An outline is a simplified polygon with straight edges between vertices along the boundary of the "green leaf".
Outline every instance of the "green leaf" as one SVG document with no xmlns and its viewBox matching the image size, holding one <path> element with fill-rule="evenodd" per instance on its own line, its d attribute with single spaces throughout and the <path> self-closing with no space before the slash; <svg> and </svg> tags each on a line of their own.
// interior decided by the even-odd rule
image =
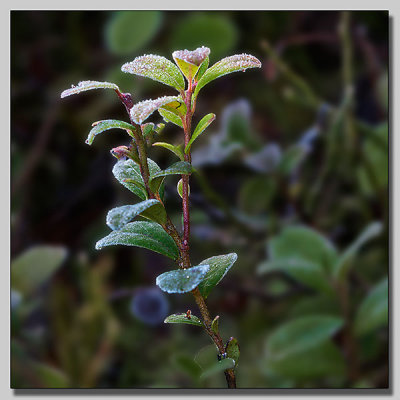
<svg viewBox="0 0 400 400">
<path fill-rule="evenodd" d="M 209 265 L 203 265 L 185 269 L 181 269 L 177 270 L 169 271 L 160 275 L 156 279 L 156 284 L 164 291 L 170 293 L 183 293 L 188 292 L 196 288 L 203 279 L 209 269 Z"/>
<path fill-rule="evenodd" d="M 48 389 L 63 388 L 70 388 L 70 384 L 68 378 L 64 372 L 46 364 L 32 361 L 28 363 L 28 369 L 30 373 L 34 375 L 36 380 L 40 381 L 40 387 Z"/>
<path fill-rule="evenodd" d="M 144 183 L 141 175 L 139 167 L 133 160 L 129 159 L 127 160 L 119 160 L 114 166 L 112 171 L 116 179 L 124 186 L 143 200 L 147 199 L 147 195 Z M 150 159 L 147 159 L 150 174 L 160 171 L 159 166 L 155 162 Z"/>
<path fill-rule="evenodd" d="M 297 145 L 293 145 L 286 150 L 283 154 L 278 167 L 279 171 L 284 175 L 288 175 L 294 171 L 300 164 L 303 160 L 306 154 L 306 150 L 304 146 Z"/>
<path fill-rule="evenodd" d="M 161 142 L 160 142 L 153 143 L 153 146 L 157 146 L 165 148 L 169 150 L 175 154 L 182 162 L 184 159 L 184 155 L 182 150 L 182 146 L 180 145 L 175 146 L 169 143 Z"/>
<path fill-rule="evenodd" d="M 176 368 L 192 377 L 194 379 L 198 379 L 200 376 L 202 371 L 198 364 L 191 358 L 188 355 L 184 354 L 173 354 L 172 357 L 172 361 Z"/>
<path fill-rule="evenodd" d="M 276 329 L 269 337 L 267 343 L 267 356 L 276 360 L 285 358 L 310 349 L 322 343 L 331 337 L 342 327 L 344 322 L 341 318 L 324 315 L 312 315 L 297 318 L 283 324 Z"/>
<path fill-rule="evenodd" d="M 266 362 L 268 369 L 283 377 L 299 380 L 307 380 L 321 378 L 344 377 L 346 374 L 346 363 L 340 350 L 330 341 L 325 341 L 306 351 L 296 353 L 283 358 L 276 359 L 272 358 L 267 355 Z"/>
<path fill-rule="evenodd" d="M 159 108 L 158 110 L 159 114 L 163 117 L 164 121 L 173 123 L 174 124 L 182 128 L 183 128 L 183 124 L 181 118 L 174 113 L 163 108 Z"/>
<path fill-rule="evenodd" d="M 61 98 L 64 98 L 71 95 L 78 94 L 85 91 L 96 89 L 105 89 L 107 88 L 119 91 L 119 87 L 115 84 L 109 82 L 89 81 L 80 81 L 77 86 L 72 85 L 72 87 L 63 91 L 61 94 Z"/>
<path fill-rule="evenodd" d="M 215 114 L 211 113 L 203 117 L 196 127 L 193 133 L 189 142 L 185 148 L 185 153 L 188 153 L 192 144 L 196 140 L 198 136 L 202 134 L 209 125 L 215 120 L 216 116 Z"/>
<path fill-rule="evenodd" d="M 190 324 L 199 326 L 203 326 L 201 320 L 197 317 L 193 315 L 190 315 L 190 320 L 187 316 L 185 312 L 180 314 L 173 314 L 167 317 L 164 321 L 164 323 L 177 323 Z"/>
<path fill-rule="evenodd" d="M 154 174 L 151 174 L 149 181 L 150 188 L 155 192 L 161 184 L 165 176 L 172 175 L 186 175 L 192 173 L 193 169 L 190 163 L 184 161 L 180 161 L 173 164 L 165 170 L 155 172 Z"/>
<path fill-rule="evenodd" d="M 146 77 L 173 87 L 179 91 L 183 91 L 185 87 L 184 78 L 176 65 L 164 57 L 155 55 L 145 55 L 140 57 L 135 58 L 132 62 L 124 64 L 121 69 L 124 72 Z"/>
<path fill-rule="evenodd" d="M 286 227 L 279 235 L 269 240 L 268 245 L 268 250 L 271 260 L 276 260 L 298 259 L 311 262 L 311 263 L 322 267 L 329 271 L 331 270 L 337 258 L 337 253 L 335 248 L 331 241 L 327 239 L 318 232 L 308 227 L 302 226 Z"/>
<path fill-rule="evenodd" d="M 108 246 L 119 245 L 133 246 L 142 247 L 164 255 L 175 260 L 179 254 L 178 248 L 172 238 L 165 232 L 161 226 L 154 222 L 140 221 L 134 221 L 136 222 L 129 223 L 119 230 L 111 232 L 110 234 L 97 242 L 95 248 L 98 250 Z"/>
<path fill-rule="evenodd" d="M 156 34 L 161 26 L 162 18 L 162 11 L 120 11 L 115 13 L 106 26 L 106 41 L 109 48 L 116 55 L 124 56 L 133 54 L 145 46 Z"/>
<path fill-rule="evenodd" d="M 194 78 L 195 82 L 198 82 L 199 80 L 203 75 L 207 69 L 209 65 L 209 57 L 206 57 L 202 63 L 199 67 L 196 74 Z"/>
<path fill-rule="evenodd" d="M 189 82 L 191 82 L 198 70 L 200 66 L 203 62 L 208 56 L 210 52 L 209 48 L 203 46 L 193 51 L 185 50 L 174 51 L 172 55 L 175 62 Z"/>
<path fill-rule="evenodd" d="M 186 107 L 179 96 L 164 96 L 156 99 L 145 100 L 138 103 L 133 106 L 130 110 L 130 114 L 131 118 L 135 123 L 140 124 L 145 120 L 155 111 L 161 107 L 167 108 L 167 111 L 173 112 L 175 110 Z M 178 113 L 178 111 L 175 112 Z"/>
<path fill-rule="evenodd" d="M 222 372 L 228 369 L 231 369 L 235 367 L 235 361 L 230 358 L 226 358 L 214 364 L 202 373 L 200 377 L 201 380 L 205 379 L 211 376 L 215 375 L 220 372 Z"/>
<path fill-rule="evenodd" d="M 202 261 L 199 265 L 209 265 L 210 267 L 204 279 L 199 286 L 199 289 L 204 298 L 207 298 L 212 289 L 218 284 L 230 269 L 237 259 L 237 253 L 230 253 L 225 255 L 215 256 Z"/>
<path fill-rule="evenodd" d="M 354 327 L 356 335 L 362 335 L 367 334 L 382 326 L 388 325 L 388 278 L 384 279 L 373 288 L 362 302 L 358 309 L 355 319 Z"/>
<path fill-rule="evenodd" d="M 212 331 L 216 334 L 219 334 L 219 318 L 220 318 L 218 314 L 213 320 L 211 326 Z"/>
<path fill-rule="evenodd" d="M 161 224 L 166 222 L 166 212 L 164 207 L 158 200 L 154 199 L 150 199 L 133 205 L 127 205 L 111 209 L 107 215 L 106 222 L 109 227 L 113 230 L 118 230 L 134 219 L 138 215 L 143 216 L 153 220 Z"/>
<path fill-rule="evenodd" d="M 178 181 L 177 186 L 177 191 L 180 197 L 183 198 L 183 180 L 182 178 Z M 190 186 L 188 183 L 188 196 L 190 196 Z"/>
<path fill-rule="evenodd" d="M 239 71 L 244 71 L 249 68 L 261 68 L 261 62 L 255 57 L 251 55 L 245 54 L 238 54 L 222 59 L 207 70 L 199 81 L 194 92 L 194 97 L 197 97 L 198 93 L 205 85 L 214 80 L 218 78 L 227 74 Z"/>
<path fill-rule="evenodd" d="M 333 273 L 336 278 L 340 280 L 344 279 L 350 267 L 355 256 L 363 245 L 380 234 L 382 231 L 382 222 L 373 222 L 367 226 L 358 237 L 341 255 L 337 261 L 334 267 Z"/>
<path fill-rule="evenodd" d="M 296 280 L 307 286 L 322 292 L 332 293 L 332 289 L 327 276 L 324 271 L 321 264 L 316 264 L 312 262 L 298 258 L 289 258 L 285 259 L 280 259 L 269 261 L 265 261 L 258 266 L 257 271 L 260 274 L 276 271 L 283 271 Z"/>
<path fill-rule="evenodd" d="M 228 342 L 226 346 L 225 350 L 227 354 L 227 357 L 233 359 L 235 362 L 235 368 L 237 365 L 240 354 L 240 350 L 237 339 L 233 337 L 231 337 Z"/>
<path fill-rule="evenodd" d="M 11 262 L 11 287 L 26 296 L 32 293 L 48 280 L 63 263 L 67 255 L 67 251 L 64 247 L 48 246 L 37 246 L 31 248 L 20 255 Z"/>
<path fill-rule="evenodd" d="M 86 144 L 91 145 L 95 137 L 99 134 L 107 130 L 112 129 L 122 129 L 128 132 L 129 135 L 133 137 L 132 131 L 136 128 L 130 124 L 123 121 L 117 120 L 103 120 L 94 123 L 92 128 L 85 142 Z"/>
</svg>

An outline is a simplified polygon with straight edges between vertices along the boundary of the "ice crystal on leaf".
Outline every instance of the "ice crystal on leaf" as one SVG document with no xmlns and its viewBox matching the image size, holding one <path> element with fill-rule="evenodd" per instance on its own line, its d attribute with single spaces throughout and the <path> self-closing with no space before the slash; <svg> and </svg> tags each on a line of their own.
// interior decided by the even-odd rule
<svg viewBox="0 0 400 400">
<path fill-rule="evenodd" d="M 64 90 L 61 94 L 61 98 L 64 98 L 71 95 L 78 94 L 85 91 L 96 89 L 105 89 L 107 88 L 119 91 L 119 87 L 116 84 L 108 82 L 90 81 L 83 81 L 79 82 L 77 86 L 71 85 L 73 86 L 69 89 Z"/>
<path fill-rule="evenodd" d="M 206 47 L 202 46 L 202 47 L 195 49 L 197 50 L 190 51 L 186 49 L 185 50 L 173 51 L 172 55 L 175 61 L 178 59 L 195 65 L 198 66 L 203 62 L 210 53 L 210 49 Z"/>
</svg>

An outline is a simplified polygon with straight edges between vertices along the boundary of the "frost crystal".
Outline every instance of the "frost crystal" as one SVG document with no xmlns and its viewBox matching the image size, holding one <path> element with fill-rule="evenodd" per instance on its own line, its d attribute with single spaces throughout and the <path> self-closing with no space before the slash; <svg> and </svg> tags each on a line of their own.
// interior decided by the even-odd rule
<svg viewBox="0 0 400 400">
<path fill-rule="evenodd" d="M 153 100 L 147 100 L 140 102 L 136 104 L 131 108 L 130 113 L 132 119 L 135 123 L 140 124 L 152 114 L 157 109 L 170 103 L 177 102 L 181 102 L 180 98 L 176 96 L 166 96 Z"/>
<path fill-rule="evenodd" d="M 210 49 L 206 47 L 202 46 L 202 47 L 195 49 L 197 50 L 190 51 L 186 49 L 173 52 L 172 55 L 175 61 L 178 59 L 182 60 L 195 65 L 198 66 L 203 62 L 210 53 Z"/>
<path fill-rule="evenodd" d="M 117 90 L 119 91 L 119 87 L 115 84 L 107 82 L 91 81 L 82 81 L 76 86 L 72 85 L 70 89 L 64 90 L 61 94 L 61 98 L 64 98 L 68 96 L 80 93 L 86 91 L 94 89 L 104 89 L 108 88 L 112 89 Z"/>
<path fill-rule="evenodd" d="M 131 62 L 125 64 L 120 68 L 124 72 L 134 74 L 150 78 L 156 81 L 166 84 L 175 88 L 180 91 L 185 88 L 184 80 L 178 68 L 169 60 L 164 57 L 155 55 L 145 55 L 136 58 Z"/>
</svg>

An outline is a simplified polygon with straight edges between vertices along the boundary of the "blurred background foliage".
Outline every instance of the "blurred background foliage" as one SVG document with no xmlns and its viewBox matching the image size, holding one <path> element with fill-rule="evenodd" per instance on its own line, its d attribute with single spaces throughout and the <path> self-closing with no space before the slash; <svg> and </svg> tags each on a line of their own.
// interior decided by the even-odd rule
<svg viewBox="0 0 400 400">
<path fill-rule="evenodd" d="M 155 276 L 172 267 L 163 257 L 143 249 L 118 247 L 95 252 L 94 243 L 109 232 L 104 219 L 109 208 L 129 203 L 131 194 L 114 180 L 110 171 L 115 161 L 107 150 L 127 142 L 127 137 L 118 131 L 99 137 L 91 148 L 83 143 L 93 121 L 107 118 L 126 119 L 123 108 L 113 93 L 98 91 L 60 101 L 60 91 L 84 79 L 115 81 L 123 91 L 132 93 L 135 101 L 172 93 L 168 87 L 120 72 L 120 65 L 146 52 L 170 57 L 173 50 L 205 45 L 211 48 L 210 64 L 227 55 L 244 52 L 258 56 L 264 67 L 219 79 L 201 92 L 195 119 L 214 111 L 218 117 L 208 133 L 196 142 L 192 159 L 199 172 L 191 180 L 192 230 L 192 262 L 235 251 L 240 257 L 230 273 L 208 299 L 211 312 L 220 315 L 221 334 L 238 338 L 242 350 L 237 373 L 239 388 L 371 388 L 388 386 L 388 14 L 384 12 L 271 12 L 219 11 L 33 12 L 11 11 L 11 172 L 12 184 L 11 231 L 12 387 L 57 387 L 140 388 L 153 387 L 225 387 L 223 373 L 202 373 L 215 358 L 215 350 L 201 330 L 194 326 L 166 326 L 162 321 L 169 312 L 197 311 L 189 295 L 163 295 L 155 285 Z M 166 185 L 167 209 L 180 226 L 180 205 L 175 180 L 171 176 Z M 170 152 L 154 147 L 150 154 L 163 168 L 173 161 Z M 178 143 L 181 133 L 171 124 L 161 135 Z"/>
</svg>

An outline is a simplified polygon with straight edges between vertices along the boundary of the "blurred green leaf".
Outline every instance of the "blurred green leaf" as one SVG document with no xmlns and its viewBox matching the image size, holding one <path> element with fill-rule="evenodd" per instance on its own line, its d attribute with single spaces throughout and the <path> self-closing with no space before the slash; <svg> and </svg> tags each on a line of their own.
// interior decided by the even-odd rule
<svg viewBox="0 0 400 400">
<path fill-rule="evenodd" d="M 11 262 L 11 287 L 21 293 L 24 297 L 31 294 L 47 281 L 62 264 L 67 256 L 67 249 L 63 247 L 51 246 L 37 246 L 31 248 L 20 255 Z"/>
<path fill-rule="evenodd" d="M 288 175 L 292 173 L 300 164 L 306 155 L 306 151 L 304 147 L 297 145 L 293 145 L 286 150 L 283 154 L 278 168 L 283 175 Z"/>
<path fill-rule="evenodd" d="M 312 349 L 325 341 L 334 335 L 342 326 L 344 322 L 341 318 L 324 315 L 311 315 L 297 318 L 283 324 L 271 333 L 267 341 L 267 357 L 276 360 L 283 359 L 304 351 Z"/>
<path fill-rule="evenodd" d="M 388 279 L 387 277 L 373 288 L 362 302 L 358 309 L 355 319 L 354 328 L 357 335 L 364 335 L 382 326 L 387 325 L 388 321 Z"/>
<path fill-rule="evenodd" d="M 341 315 L 341 311 L 340 306 L 337 301 L 336 297 L 318 294 L 296 300 L 296 303 L 290 308 L 290 317 L 295 318 L 300 316 L 318 314 L 325 314 L 339 316 Z"/>
<path fill-rule="evenodd" d="M 112 229 L 116 230 L 120 229 L 135 218 L 137 215 L 141 215 L 161 224 L 166 222 L 166 212 L 164 207 L 158 200 L 154 199 L 150 199 L 133 205 L 127 205 L 119 207 L 114 208 L 108 212 L 106 220 L 107 225 Z"/>
<path fill-rule="evenodd" d="M 211 56 L 214 60 L 220 58 L 229 53 L 234 47 L 238 38 L 237 28 L 231 20 L 223 15 L 219 15 L 215 13 L 207 14 L 200 12 L 185 14 L 175 25 L 171 37 L 171 48 L 178 49 L 195 49 L 202 46 L 208 46 L 211 50 Z"/>
<path fill-rule="evenodd" d="M 271 178 L 264 176 L 257 176 L 249 179 L 241 186 L 239 194 L 239 204 L 241 209 L 249 215 L 257 215 L 268 210 L 277 190 L 276 182 Z"/>
<path fill-rule="evenodd" d="M 200 376 L 202 371 L 198 364 L 191 358 L 185 354 L 179 354 L 173 356 L 173 362 L 181 371 L 186 373 L 192 377 L 194 379 L 198 379 Z"/>
<path fill-rule="evenodd" d="M 186 313 L 181 313 L 179 314 L 173 314 L 167 317 L 164 321 L 164 323 L 176 323 L 181 324 L 179 323 L 185 324 L 189 324 L 196 325 L 202 327 L 203 325 L 200 319 L 194 315 L 190 314 L 190 319 L 188 318 Z"/>
<path fill-rule="evenodd" d="M 233 359 L 235 362 L 235 368 L 237 365 L 240 354 L 240 351 L 237 339 L 233 337 L 231 337 L 228 342 L 225 350 L 227 354 L 227 357 Z"/>
<path fill-rule="evenodd" d="M 133 246 L 142 247 L 164 255 L 175 260 L 178 257 L 179 253 L 177 246 L 171 237 L 165 232 L 161 226 L 154 222 L 136 221 L 135 222 L 129 223 L 119 230 L 111 232 L 110 234 L 97 242 L 95 248 L 98 250 L 108 246 L 119 245 Z"/>
<path fill-rule="evenodd" d="M 119 11 L 114 14 L 110 20 L 105 31 L 107 43 L 109 48 L 114 54 L 122 56 L 131 55 L 142 48 L 153 38 L 160 28 L 162 20 L 162 12 L 158 11 Z"/>
<path fill-rule="evenodd" d="M 218 373 L 235 367 L 235 361 L 230 358 L 226 358 L 219 361 L 207 369 L 201 374 L 200 379 L 202 380 L 214 375 L 218 374 Z"/>
<path fill-rule="evenodd" d="M 337 252 L 332 242 L 316 231 L 311 228 L 304 226 L 285 227 L 279 235 L 273 238 L 268 241 L 268 251 L 271 261 L 279 260 L 297 259 L 308 261 L 317 266 L 322 266 L 327 271 L 331 270 L 337 258 Z"/>
<path fill-rule="evenodd" d="M 121 67 L 121 71 L 128 73 L 146 77 L 173 87 L 179 91 L 183 91 L 185 88 L 184 78 L 177 66 L 169 60 L 164 57 L 156 55 L 146 55 L 135 58 L 132 62 L 126 63 Z"/>
<path fill-rule="evenodd" d="M 334 267 L 333 271 L 333 275 L 339 280 L 343 280 L 346 276 L 354 258 L 359 251 L 362 246 L 370 240 L 374 238 L 379 235 L 382 231 L 382 223 L 377 221 L 371 223 L 367 226 L 353 243 L 341 254 Z"/>
<path fill-rule="evenodd" d="M 204 298 L 207 298 L 212 289 L 219 283 L 237 260 L 237 253 L 230 253 L 225 255 L 215 256 L 202 261 L 199 265 L 209 265 L 209 269 L 203 281 L 199 284 L 199 289 Z"/>
<path fill-rule="evenodd" d="M 180 161 L 173 164 L 165 170 L 155 172 L 150 175 L 149 184 L 150 188 L 154 191 L 158 190 L 158 189 L 162 182 L 165 176 L 172 175 L 187 175 L 191 173 L 193 169 L 190 163 L 184 161 Z"/>
<path fill-rule="evenodd" d="M 172 152 L 182 161 L 184 160 L 184 156 L 181 145 L 173 145 L 169 143 L 161 142 L 160 142 L 153 143 L 153 146 L 156 146 L 165 148 L 171 151 Z"/>
<path fill-rule="evenodd" d="M 325 341 L 306 351 L 296 353 L 283 358 L 273 359 L 267 356 L 266 361 L 268 368 L 277 374 L 283 377 L 299 380 L 315 379 L 327 377 L 344 377 L 346 373 L 346 364 L 343 356 L 341 352 L 334 344 L 329 341 Z"/>
<path fill-rule="evenodd" d="M 183 293 L 188 292 L 196 288 L 199 284 L 204 278 L 206 274 L 209 269 L 209 265 L 200 265 L 192 268 L 175 270 L 166 272 L 160 275 L 156 279 L 156 284 L 164 291 L 170 293 Z"/>
<path fill-rule="evenodd" d="M 182 128 L 183 128 L 183 126 L 181 118 L 174 113 L 163 108 L 159 108 L 158 111 L 159 113 L 163 118 L 165 122 L 170 122 Z"/>
<path fill-rule="evenodd" d="M 203 117 L 198 124 L 195 129 L 193 133 L 189 142 L 185 148 L 185 153 L 188 153 L 191 147 L 191 146 L 198 136 L 202 134 L 209 125 L 215 120 L 216 116 L 215 114 L 211 113 Z"/>
<path fill-rule="evenodd" d="M 49 365 L 43 363 L 35 362 L 31 362 L 28 367 L 31 373 L 35 375 L 38 381 L 40 381 L 40 387 L 48 389 L 57 388 L 69 388 L 70 386 L 68 380 L 68 378 L 65 373 Z"/>
<path fill-rule="evenodd" d="M 258 266 L 257 273 L 260 274 L 276 271 L 283 271 L 296 280 L 307 286 L 322 292 L 330 293 L 332 292 L 332 288 L 324 271 L 322 266 L 309 261 L 300 259 L 296 257 L 297 258 L 277 259 L 278 260 L 265 261 Z"/>
<path fill-rule="evenodd" d="M 217 358 L 218 350 L 214 343 L 201 348 L 196 354 L 194 358 L 194 360 L 200 367 L 203 371 L 211 367 L 217 360 Z"/>
<path fill-rule="evenodd" d="M 132 131 L 136 128 L 130 124 L 123 121 L 115 120 L 103 120 L 94 123 L 92 128 L 85 142 L 90 145 L 92 144 L 96 136 L 101 133 L 107 130 L 114 129 L 122 129 L 128 132 L 129 135 L 133 137 Z"/>
</svg>

